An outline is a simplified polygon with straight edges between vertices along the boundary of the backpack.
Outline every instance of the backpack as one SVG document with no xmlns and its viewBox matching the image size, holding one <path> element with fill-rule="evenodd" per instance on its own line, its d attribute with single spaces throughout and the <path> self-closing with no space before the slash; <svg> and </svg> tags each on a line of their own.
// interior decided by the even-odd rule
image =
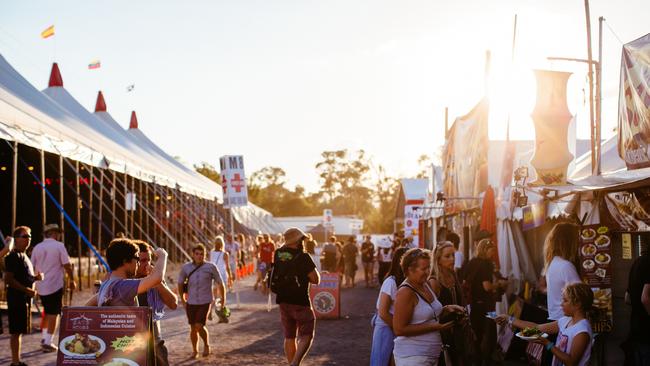
<svg viewBox="0 0 650 366">
<path fill-rule="evenodd" d="M 295 267 L 297 260 L 303 253 L 299 253 L 289 260 L 284 260 L 281 258 L 284 253 L 290 253 L 285 250 L 278 250 L 276 251 L 272 269 L 270 273 L 270 281 L 269 286 L 272 292 L 276 294 L 284 294 L 295 293 L 302 287 L 298 278 Z"/>
</svg>

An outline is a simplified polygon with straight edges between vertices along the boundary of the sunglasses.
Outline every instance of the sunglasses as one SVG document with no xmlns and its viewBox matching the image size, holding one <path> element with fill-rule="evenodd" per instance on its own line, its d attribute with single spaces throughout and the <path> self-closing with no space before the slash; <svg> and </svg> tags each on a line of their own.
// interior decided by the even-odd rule
<svg viewBox="0 0 650 366">
<path fill-rule="evenodd" d="M 32 238 L 32 236 L 28 234 L 22 234 L 24 235 L 19 235 L 15 237 L 18 238 L 28 239 Z"/>
</svg>

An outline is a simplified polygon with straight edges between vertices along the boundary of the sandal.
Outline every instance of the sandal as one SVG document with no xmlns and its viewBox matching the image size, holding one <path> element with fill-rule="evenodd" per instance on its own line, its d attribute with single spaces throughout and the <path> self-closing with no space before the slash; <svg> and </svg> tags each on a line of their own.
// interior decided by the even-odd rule
<svg viewBox="0 0 650 366">
<path fill-rule="evenodd" d="M 202 354 L 203 357 L 207 357 L 209 356 L 211 352 L 210 347 L 209 345 L 205 345 L 204 350 Z"/>
<path fill-rule="evenodd" d="M 192 352 L 191 356 L 190 354 L 190 359 L 198 359 L 198 352 Z"/>
</svg>

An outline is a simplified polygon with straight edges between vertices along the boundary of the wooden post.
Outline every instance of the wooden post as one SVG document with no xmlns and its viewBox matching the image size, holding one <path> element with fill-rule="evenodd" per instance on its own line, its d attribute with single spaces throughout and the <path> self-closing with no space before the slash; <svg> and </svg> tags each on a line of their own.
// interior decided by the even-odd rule
<svg viewBox="0 0 650 366">
<path fill-rule="evenodd" d="M 136 238 L 134 229 L 135 215 L 136 214 L 135 207 L 131 206 L 131 210 L 130 215 L 131 219 L 130 230 L 130 237 L 135 238 Z M 135 193 L 135 178 L 131 176 L 131 188 L 130 192 L 132 197 L 130 201 L 136 201 L 134 200 L 133 200 L 133 196 Z"/>
<path fill-rule="evenodd" d="M 104 191 L 104 172 L 100 167 L 100 178 L 99 183 L 100 187 L 99 198 L 99 209 L 98 222 L 99 220 L 97 231 L 97 241 L 96 241 L 99 253 L 103 252 L 102 251 L 102 241 L 103 219 L 103 213 L 104 207 L 103 209 L 104 201 L 103 197 Z M 99 279 L 99 266 L 98 268 L 97 275 L 96 279 Z"/>
<path fill-rule="evenodd" d="M 124 213 L 125 233 L 124 233 L 128 238 L 132 234 L 127 231 L 129 231 L 129 227 L 128 212 L 126 204 L 126 199 L 128 191 L 128 177 L 125 170 L 124 177 Z"/>
<path fill-rule="evenodd" d="M 89 202 L 88 212 L 88 239 L 92 241 L 93 233 L 93 197 L 94 175 L 94 166 L 88 166 L 87 168 L 89 172 L 89 181 L 88 185 L 89 193 L 89 197 L 88 204 Z M 87 283 L 89 289 L 91 285 L 91 283 L 92 258 L 93 253 L 89 250 L 87 252 L 87 262 L 88 266 L 87 271 Z"/>
<path fill-rule="evenodd" d="M 595 113 L 596 135 L 597 156 L 596 171 L 596 175 L 601 175 L 601 169 L 602 151 L 601 153 L 602 144 L 601 140 L 602 136 L 601 114 L 602 102 L 602 41 L 603 39 L 602 34 L 604 17 L 600 16 L 599 19 L 599 37 L 598 60 L 596 67 L 596 102 Z"/>
<path fill-rule="evenodd" d="M 137 203 L 138 211 L 138 217 L 139 225 L 141 232 L 141 239 L 145 239 L 148 234 L 145 235 L 144 236 L 142 232 L 144 227 L 143 226 L 143 209 L 142 205 L 144 204 L 145 198 L 143 195 L 142 183 L 142 179 L 139 180 L 138 188 L 138 192 L 139 202 Z"/>
<path fill-rule="evenodd" d="M 47 223 L 46 200 L 45 183 L 46 185 L 45 178 L 45 163 L 44 150 L 40 150 L 40 170 L 41 192 L 41 215 L 42 223 L 41 230 Z"/>
<path fill-rule="evenodd" d="M 158 200 L 156 200 L 156 196 L 157 196 L 155 189 L 155 183 L 151 183 L 154 184 L 153 189 L 153 198 L 152 202 L 153 212 L 153 218 L 154 220 L 159 220 L 158 217 L 157 210 L 158 204 Z M 155 221 L 152 223 L 153 235 L 153 239 L 156 245 L 160 247 L 160 245 L 157 234 L 158 234 L 158 230 L 156 227 Z"/>
<path fill-rule="evenodd" d="M 592 175 L 596 175 L 596 143 L 594 113 L 594 91 L 593 68 L 591 37 L 591 28 L 590 15 L 589 0 L 584 0 L 585 11 L 587 32 L 588 69 L 589 91 L 589 113 L 590 119 L 591 153 L 591 161 Z"/>
<path fill-rule="evenodd" d="M 14 140 L 13 147 L 13 165 L 12 170 L 13 168 L 12 181 L 12 198 L 11 227 L 11 231 L 12 233 L 16 226 L 17 214 L 17 177 L 18 155 L 18 143 Z"/>
<path fill-rule="evenodd" d="M 81 221 L 80 192 L 80 183 L 79 166 L 79 162 L 75 160 L 75 175 L 76 179 L 75 183 L 76 195 L 75 199 L 76 211 L 76 215 L 75 220 L 80 229 L 81 227 Z M 77 269 L 79 281 L 79 291 L 82 291 L 83 286 L 82 281 L 81 256 L 82 256 L 81 241 L 81 236 L 77 233 L 77 250 L 78 254 Z"/>
<path fill-rule="evenodd" d="M 145 195 L 146 199 L 142 202 L 144 203 L 148 209 L 150 206 L 149 185 L 148 181 L 144 183 L 145 187 Z M 150 219 L 149 215 L 147 215 L 145 219 L 144 227 L 145 231 L 147 234 L 147 236 L 153 238 L 151 234 L 149 225 Z M 149 244 L 156 245 L 155 240 L 154 241 L 154 242 Z M 155 210 L 154 212 L 153 210 L 154 214 L 155 216 Z"/>
<path fill-rule="evenodd" d="M 63 208 L 65 207 L 64 198 L 64 187 L 65 181 L 64 182 L 63 160 L 63 156 L 59 154 L 59 202 Z M 65 218 L 63 212 L 60 212 L 59 217 L 59 225 L 61 229 L 61 242 L 65 243 L 65 229 L 64 231 Z"/>
<path fill-rule="evenodd" d="M 112 171 L 112 186 L 111 191 L 112 195 L 111 199 L 112 205 L 111 211 L 112 221 L 112 226 L 111 230 L 113 234 L 113 239 L 115 236 L 115 231 L 116 213 L 115 213 L 117 194 L 116 181 L 116 177 L 117 173 L 114 171 Z"/>
</svg>

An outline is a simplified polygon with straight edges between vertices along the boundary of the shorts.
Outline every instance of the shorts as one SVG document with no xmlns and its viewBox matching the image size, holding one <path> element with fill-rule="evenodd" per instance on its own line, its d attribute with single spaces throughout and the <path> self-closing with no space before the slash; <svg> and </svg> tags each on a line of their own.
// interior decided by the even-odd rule
<svg viewBox="0 0 650 366">
<path fill-rule="evenodd" d="M 13 295 L 8 294 L 7 297 L 9 328 L 9 334 L 27 334 L 31 333 L 31 326 L 32 322 L 31 315 L 31 301 L 25 300 L 25 296 L 19 294 L 11 296 Z"/>
<path fill-rule="evenodd" d="M 282 303 L 279 306 L 280 309 L 281 321 L 283 327 L 285 339 L 296 339 L 296 332 L 300 337 L 305 336 L 313 336 L 315 327 L 315 316 L 312 308 L 307 306 Z"/>
<path fill-rule="evenodd" d="M 258 271 L 263 274 L 267 274 L 266 273 L 270 267 L 270 263 L 260 261 L 258 264 Z"/>
<path fill-rule="evenodd" d="M 192 325 L 197 324 L 205 325 L 207 321 L 207 317 L 211 306 L 211 302 L 206 304 L 201 304 L 197 305 L 191 304 L 186 304 L 186 313 L 188 320 L 188 324 Z"/>
<path fill-rule="evenodd" d="M 63 287 L 57 291 L 51 294 L 47 295 L 40 295 L 41 302 L 44 308 L 44 312 L 49 315 L 58 315 L 62 312 L 63 292 Z"/>
</svg>

